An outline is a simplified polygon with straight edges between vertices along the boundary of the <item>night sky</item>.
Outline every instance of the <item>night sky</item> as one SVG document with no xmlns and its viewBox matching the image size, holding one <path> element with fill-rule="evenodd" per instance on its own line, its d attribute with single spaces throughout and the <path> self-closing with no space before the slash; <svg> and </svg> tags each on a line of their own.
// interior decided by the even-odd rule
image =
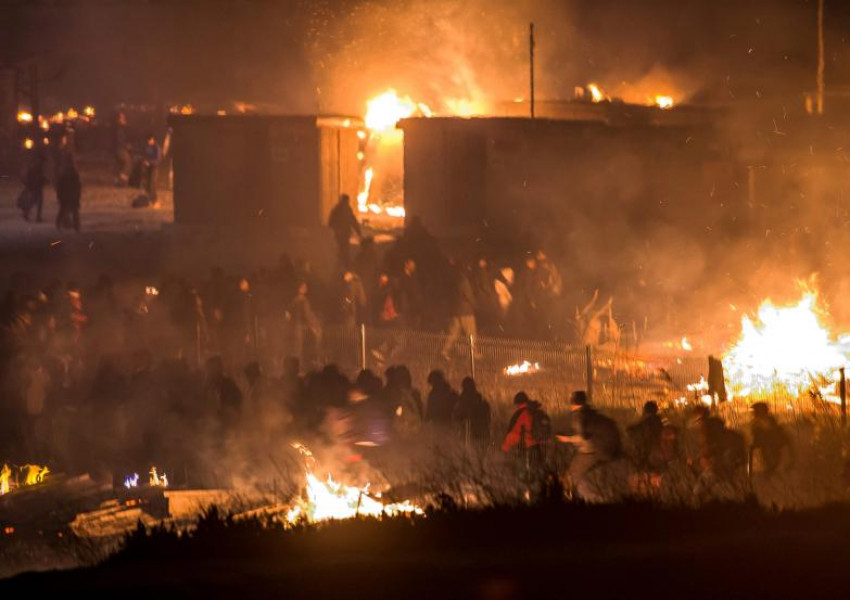
<svg viewBox="0 0 850 600">
<path fill-rule="evenodd" d="M 673 81 L 687 100 L 711 103 L 796 97 L 814 86 L 816 0 L 714 0 L 683 2 L 676 0 L 593 0 L 508 2 L 425 0 L 243 0 L 5 0 L 0 15 L 0 56 L 8 63 L 34 57 L 41 67 L 46 108 L 83 104 L 209 102 L 247 101 L 268 103 L 283 111 L 360 113 L 366 97 L 391 86 L 438 105 L 441 97 L 485 96 L 496 101 L 524 95 L 527 83 L 527 25 L 532 19 L 537 25 L 539 97 L 570 98 L 574 86 L 594 80 L 610 88 L 652 75 Z M 850 7 L 840 1 L 826 0 L 826 78 L 828 87 L 850 83 Z"/>
</svg>

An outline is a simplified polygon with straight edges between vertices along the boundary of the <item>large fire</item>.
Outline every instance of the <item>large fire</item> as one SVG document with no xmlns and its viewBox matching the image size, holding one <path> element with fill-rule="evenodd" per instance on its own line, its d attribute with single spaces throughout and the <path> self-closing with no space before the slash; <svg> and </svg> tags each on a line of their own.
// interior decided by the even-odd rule
<svg viewBox="0 0 850 600">
<path fill-rule="evenodd" d="M 723 360 L 727 378 L 734 396 L 748 398 L 774 394 L 779 391 L 799 396 L 816 386 L 828 400 L 833 393 L 824 393 L 825 383 L 834 379 L 836 370 L 847 362 L 847 354 L 822 323 L 822 311 L 818 310 L 817 293 L 807 290 L 800 301 L 791 306 L 777 307 L 769 299 L 762 302 L 755 319 L 743 315 L 741 336 L 733 348 L 726 353 Z"/>
<path fill-rule="evenodd" d="M 13 469 L 8 465 L 4 463 L 0 469 L 0 495 L 4 495 L 19 487 L 36 485 L 44 482 L 46 477 L 50 472 L 49 467 L 33 464 L 29 464 L 18 467 L 16 467 L 21 474 L 17 479 L 13 478 Z"/>
<path fill-rule="evenodd" d="M 313 523 L 330 520 L 350 519 L 360 516 L 380 517 L 407 514 L 423 514 L 423 510 L 409 501 L 383 504 L 380 493 L 370 493 L 368 484 L 362 487 L 351 486 L 335 481 L 329 473 L 327 482 L 323 482 L 312 473 L 315 463 L 312 452 L 302 444 L 296 443 L 292 446 L 300 452 L 305 461 L 307 482 L 303 497 L 285 514 L 286 521 L 291 524 L 303 521 Z"/>
<path fill-rule="evenodd" d="M 366 127 L 374 134 L 385 134 L 393 130 L 400 120 L 413 116 L 418 113 L 429 118 L 433 113 L 427 105 L 415 102 L 408 96 L 400 97 L 395 90 L 390 89 L 367 102 L 367 108 L 364 120 Z"/>
</svg>

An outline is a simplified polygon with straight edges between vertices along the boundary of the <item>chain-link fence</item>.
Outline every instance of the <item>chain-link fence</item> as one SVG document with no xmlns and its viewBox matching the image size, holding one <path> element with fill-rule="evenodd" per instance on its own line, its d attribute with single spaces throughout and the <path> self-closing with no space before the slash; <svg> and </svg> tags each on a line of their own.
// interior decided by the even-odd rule
<svg viewBox="0 0 850 600">
<path fill-rule="evenodd" d="M 429 371 L 440 368 L 456 386 L 464 376 L 474 376 L 479 387 L 493 401 L 508 401 L 520 390 L 542 400 L 552 409 L 563 409 L 571 391 L 578 389 L 590 390 L 595 404 L 610 408 L 638 409 L 647 400 L 669 401 L 696 396 L 697 392 L 687 388 L 707 377 L 707 360 L 703 358 L 681 357 L 646 358 L 627 352 L 605 352 L 553 342 L 479 336 L 461 338 L 447 346 L 447 335 L 407 330 L 363 327 L 357 329 L 334 328 L 324 331 L 320 358 L 352 373 L 364 367 L 380 373 L 389 365 L 402 364 L 408 367 L 416 384 L 424 390 Z"/>
<path fill-rule="evenodd" d="M 407 365 L 417 388 L 426 390 L 427 374 L 439 368 L 457 388 L 464 377 L 473 375 L 478 386 L 495 406 L 509 406 L 511 398 L 520 390 L 544 402 L 550 411 L 565 410 L 571 391 L 579 389 L 590 390 L 594 404 L 604 408 L 639 411 L 645 401 L 654 400 L 665 406 L 683 406 L 704 401 L 708 391 L 708 358 L 687 353 L 654 356 L 627 350 L 592 349 L 555 342 L 484 336 L 462 336 L 447 344 L 447 334 L 366 326 L 354 328 L 332 327 L 320 332 L 318 348 L 313 333 L 305 330 L 295 337 L 286 324 L 280 323 L 277 327 L 255 326 L 253 339 L 257 342 L 246 354 L 255 357 L 264 356 L 276 369 L 286 355 L 300 356 L 305 367 L 334 363 L 351 377 L 364 367 L 381 374 L 390 365 Z M 748 420 L 749 405 L 756 401 L 767 402 L 773 413 L 791 419 L 841 414 L 839 371 L 827 374 L 802 374 L 792 383 L 776 374 L 735 381 L 728 389 L 729 397 L 744 398 L 717 407 L 726 419 L 733 423 Z M 197 358 L 201 361 L 200 345 Z"/>
</svg>

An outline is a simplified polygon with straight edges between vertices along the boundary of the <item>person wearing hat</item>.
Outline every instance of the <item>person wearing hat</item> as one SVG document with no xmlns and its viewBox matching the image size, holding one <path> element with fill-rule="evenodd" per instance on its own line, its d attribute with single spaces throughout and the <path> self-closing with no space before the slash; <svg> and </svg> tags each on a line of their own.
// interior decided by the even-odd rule
<svg viewBox="0 0 850 600">
<path fill-rule="evenodd" d="M 562 442 L 573 444 L 577 450 L 570 464 L 569 475 L 577 494 L 582 498 L 588 500 L 604 500 L 608 488 L 602 486 L 605 472 L 605 466 L 617 461 L 622 455 L 622 446 L 619 428 L 613 420 L 590 407 L 586 391 L 580 390 L 572 393 L 570 401 L 570 409 L 572 413 L 572 421 L 573 435 L 557 435 L 556 439 Z"/>
<path fill-rule="evenodd" d="M 757 402 L 751 406 L 752 418 L 750 425 L 751 441 L 751 448 L 754 456 L 758 456 L 762 474 L 769 479 L 775 474 L 782 461 L 784 454 L 790 450 L 791 446 L 789 438 L 785 431 L 770 413 L 768 405 L 764 402 Z"/>
</svg>

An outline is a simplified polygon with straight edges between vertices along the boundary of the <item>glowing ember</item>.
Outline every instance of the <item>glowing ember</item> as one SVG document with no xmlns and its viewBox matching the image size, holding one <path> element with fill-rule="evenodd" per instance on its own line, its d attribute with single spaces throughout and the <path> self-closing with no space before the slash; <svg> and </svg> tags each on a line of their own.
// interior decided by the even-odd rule
<svg viewBox="0 0 850 600">
<path fill-rule="evenodd" d="M 124 483 L 124 487 L 128 489 L 138 487 L 138 484 L 140 477 L 138 473 L 134 473 L 133 475 L 129 475 L 125 477 Z"/>
<path fill-rule="evenodd" d="M 295 523 L 302 521 L 313 523 L 329 520 L 337 520 L 354 518 L 360 516 L 380 517 L 407 514 L 424 514 L 422 509 L 409 501 L 385 504 L 380 501 L 380 494 L 369 494 L 369 484 L 363 487 L 349 486 L 335 481 L 329 473 L 327 482 L 323 482 L 312 473 L 312 466 L 315 462 L 311 451 L 301 444 L 296 443 L 292 446 L 298 450 L 305 460 L 307 482 L 303 498 L 288 511 L 285 518 L 288 523 Z"/>
<path fill-rule="evenodd" d="M 674 100 L 671 96 L 663 95 L 656 95 L 654 99 L 654 104 L 663 109 L 667 109 L 672 108 L 674 104 Z"/>
<path fill-rule="evenodd" d="M 367 110 L 364 120 L 366 127 L 374 133 L 381 134 L 393 130 L 399 121 L 419 113 L 425 116 L 431 116 L 432 112 L 426 105 L 414 102 L 409 96 L 399 97 L 395 90 L 391 89 L 367 102 Z"/>
<path fill-rule="evenodd" d="M 509 376 L 513 376 L 529 374 L 538 372 L 542 370 L 539 363 L 532 363 L 525 359 L 523 362 L 508 366 L 502 371 Z"/>
<path fill-rule="evenodd" d="M 155 466 L 151 468 L 150 474 L 149 485 L 153 487 L 168 487 L 168 481 L 166 473 L 159 474 Z"/>
<path fill-rule="evenodd" d="M 19 111 L 17 114 L 17 121 L 20 123 L 31 123 L 33 120 L 33 116 L 30 112 L 24 111 Z"/>
<path fill-rule="evenodd" d="M 746 315 L 742 317 L 742 331 L 739 341 L 724 357 L 726 375 L 734 394 L 740 397 L 770 394 L 779 388 L 798 395 L 815 384 L 815 379 L 830 376 L 848 360 L 845 354 L 821 322 L 817 310 L 817 293 L 808 291 L 794 306 L 777 307 L 769 300 L 764 301 L 758 310 L 758 317 L 753 321 Z"/>
<path fill-rule="evenodd" d="M 12 471 L 8 465 L 4 464 L 0 470 L 0 495 L 8 494 L 10 490 L 10 484 Z"/>
</svg>

